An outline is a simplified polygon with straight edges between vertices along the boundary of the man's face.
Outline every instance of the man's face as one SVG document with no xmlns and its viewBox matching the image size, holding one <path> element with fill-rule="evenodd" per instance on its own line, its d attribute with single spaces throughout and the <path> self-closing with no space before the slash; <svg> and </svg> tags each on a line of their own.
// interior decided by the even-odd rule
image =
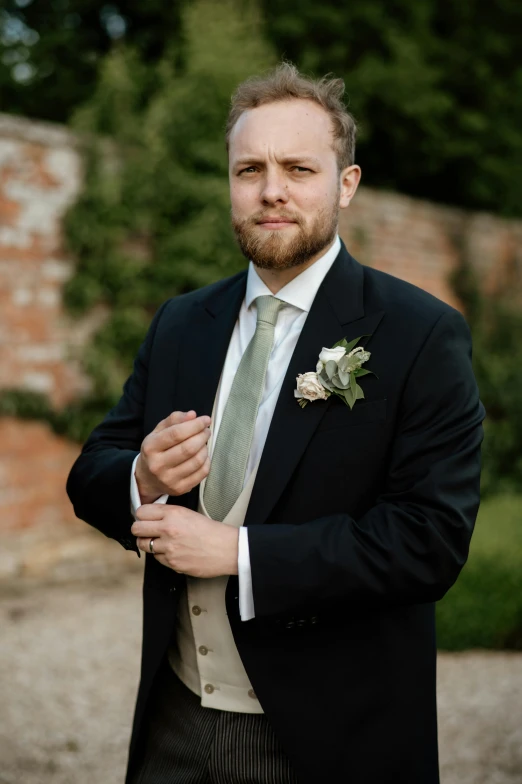
<svg viewBox="0 0 522 784">
<path fill-rule="evenodd" d="M 233 228 L 243 254 L 262 269 L 288 269 L 316 259 L 334 239 L 338 224 L 339 208 L 347 204 L 358 183 L 352 188 L 344 175 L 357 167 L 351 167 L 340 174 L 333 146 L 331 118 L 321 107 L 309 100 L 295 99 L 261 106 L 243 113 L 231 131 L 229 149 L 229 170 Z"/>
</svg>

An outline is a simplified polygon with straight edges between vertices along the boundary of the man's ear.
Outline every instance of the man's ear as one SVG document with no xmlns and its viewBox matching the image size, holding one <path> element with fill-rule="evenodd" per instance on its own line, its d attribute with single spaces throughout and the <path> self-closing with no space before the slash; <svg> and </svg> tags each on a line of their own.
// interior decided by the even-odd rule
<svg viewBox="0 0 522 784">
<path fill-rule="evenodd" d="M 343 169 L 340 175 L 340 200 L 339 205 L 341 209 L 346 208 L 355 194 L 361 178 L 361 168 L 357 165 L 353 165 Z"/>
</svg>

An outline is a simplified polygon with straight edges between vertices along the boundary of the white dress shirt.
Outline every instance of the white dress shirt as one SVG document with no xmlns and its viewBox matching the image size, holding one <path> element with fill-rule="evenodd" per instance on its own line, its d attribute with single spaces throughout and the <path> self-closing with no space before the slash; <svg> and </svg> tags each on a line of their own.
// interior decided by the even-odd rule
<svg viewBox="0 0 522 784">
<path fill-rule="evenodd" d="M 274 340 L 266 375 L 264 389 L 259 407 L 245 475 L 244 485 L 261 457 L 280 390 L 292 355 L 318 289 L 340 251 L 341 245 L 338 235 L 331 248 L 320 258 L 277 292 L 276 297 L 285 303 L 280 309 L 275 327 Z M 273 294 L 258 275 L 252 261 L 248 269 L 246 291 L 229 345 L 219 385 L 211 437 L 209 441 L 209 453 L 212 458 L 212 448 L 218 433 L 225 407 L 235 375 L 244 352 L 255 332 L 257 321 L 256 297 Z M 248 528 L 239 528 L 238 576 L 239 582 L 239 606 L 241 618 L 244 622 L 254 617 L 254 605 L 248 541 Z M 134 515 L 141 502 L 135 477 L 136 458 L 132 466 L 131 479 L 131 507 Z M 166 503 L 168 494 L 157 499 L 156 503 Z M 303 373 L 315 368 L 303 368 Z"/>
</svg>

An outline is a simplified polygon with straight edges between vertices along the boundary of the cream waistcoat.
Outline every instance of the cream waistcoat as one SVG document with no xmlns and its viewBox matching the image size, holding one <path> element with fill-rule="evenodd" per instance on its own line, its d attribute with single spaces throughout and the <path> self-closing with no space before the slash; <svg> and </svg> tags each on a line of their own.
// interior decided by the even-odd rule
<svg viewBox="0 0 522 784">
<path fill-rule="evenodd" d="M 169 649 L 169 659 L 172 669 L 190 690 L 201 697 L 201 706 L 223 710 L 247 713 L 263 713 L 251 685 L 236 647 L 228 619 L 225 602 L 225 591 L 229 576 L 205 579 L 186 576 L 186 592 L 180 599 L 176 629 L 176 645 Z M 243 525 L 259 463 L 252 472 L 241 494 L 223 522 L 238 528 Z M 198 512 L 208 516 L 202 500 L 204 491 L 204 481 L 200 486 Z"/>
</svg>

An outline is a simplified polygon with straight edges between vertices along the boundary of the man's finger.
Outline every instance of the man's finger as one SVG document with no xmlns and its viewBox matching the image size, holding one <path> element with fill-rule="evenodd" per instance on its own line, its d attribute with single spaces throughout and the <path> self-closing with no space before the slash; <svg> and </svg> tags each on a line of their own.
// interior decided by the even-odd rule
<svg viewBox="0 0 522 784">
<path fill-rule="evenodd" d="M 193 473 L 189 474 L 183 478 L 178 484 L 179 495 L 187 493 L 200 483 L 209 474 L 210 468 L 210 459 L 208 455 L 202 467 Z"/>
<path fill-rule="evenodd" d="M 153 549 L 152 554 L 157 556 L 158 555 L 163 555 L 163 552 L 161 544 L 161 539 L 157 537 L 145 537 L 137 537 L 137 545 L 139 549 L 146 553 L 150 553 L 150 542 L 153 538 Z"/>
<path fill-rule="evenodd" d="M 167 470 L 171 469 L 176 472 L 176 476 L 181 479 L 200 468 L 208 453 L 208 443 L 210 432 L 208 428 L 166 451 L 162 452 L 162 456 L 163 464 Z"/>
<path fill-rule="evenodd" d="M 157 436 L 155 440 L 155 448 L 159 451 L 165 451 L 186 441 L 190 438 L 202 432 L 208 428 L 211 422 L 211 417 L 204 415 L 169 427 L 162 430 Z"/>
<path fill-rule="evenodd" d="M 134 522 L 131 528 L 131 533 L 135 536 L 149 539 L 159 537 L 162 533 L 159 528 L 161 521 L 152 521 L 148 520 L 140 521 L 139 520 Z"/>
<path fill-rule="evenodd" d="M 196 417 L 196 413 L 193 409 L 187 412 L 179 411 L 174 411 L 167 417 L 158 423 L 152 432 L 157 433 L 165 429 Z"/>
<path fill-rule="evenodd" d="M 144 504 L 139 507 L 136 512 L 136 516 L 138 520 L 158 521 L 163 519 L 165 512 L 165 504 L 153 504 Z"/>
</svg>

